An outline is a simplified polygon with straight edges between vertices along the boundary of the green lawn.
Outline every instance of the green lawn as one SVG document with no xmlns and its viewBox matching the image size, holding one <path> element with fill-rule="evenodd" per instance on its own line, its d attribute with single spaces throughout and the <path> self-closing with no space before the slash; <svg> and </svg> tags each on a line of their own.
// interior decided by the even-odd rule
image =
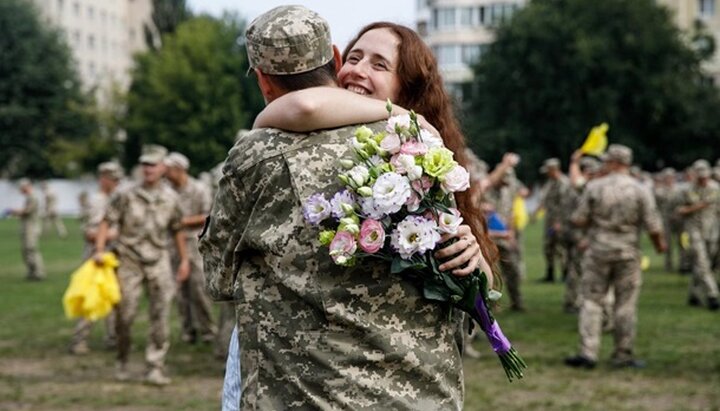
<svg viewBox="0 0 720 411">
<path fill-rule="evenodd" d="M 530 226 L 526 236 L 527 276 L 524 289 L 528 313 L 501 312 L 497 316 L 503 328 L 529 365 L 525 379 L 508 384 L 495 356 L 483 340 L 474 344 L 484 355 L 480 360 L 466 359 L 466 410 L 720 410 L 720 314 L 685 306 L 687 277 L 661 271 L 661 259 L 651 253 L 653 265 L 646 274 L 640 303 L 637 354 L 649 363 L 645 370 L 612 370 L 607 363 L 612 344 L 611 335 L 604 336 L 600 367 L 592 371 L 568 369 L 562 363 L 562 358 L 575 352 L 577 341 L 576 316 L 562 313 L 562 285 L 536 282 L 545 273 L 540 250 L 540 225 Z M 0 410 L 218 410 L 223 364 L 212 357 L 212 346 L 188 346 L 179 341 L 178 323 L 173 312 L 173 337 L 167 364 L 174 384 L 160 389 L 136 383 L 117 383 L 112 380 L 114 354 L 102 350 L 102 326 L 95 327 L 90 342 L 95 351 L 84 357 L 72 357 L 65 352 L 74 322 L 64 318 L 61 300 L 69 275 L 80 262 L 82 247 L 77 223 L 66 219 L 71 236 L 63 241 L 52 235 L 43 236 L 41 245 L 49 278 L 41 283 L 26 283 L 19 249 L 17 220 L 0 220 L 0 309 L 3 325 L 0 329 Z M 134 349 L 131 368 L 139 379 L 141 373 L 148 312 L 142 308 L 134 329 Z"/>
</svg>

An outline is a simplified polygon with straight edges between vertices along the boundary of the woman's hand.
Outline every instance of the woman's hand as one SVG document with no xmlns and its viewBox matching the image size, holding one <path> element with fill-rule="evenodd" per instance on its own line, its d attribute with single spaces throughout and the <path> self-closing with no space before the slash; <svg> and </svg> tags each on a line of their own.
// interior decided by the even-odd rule
<svg viewBox="0 0 720 411">
<path fill-rule="evenodd" d="M 457 238 L 459 240 L 439 250 L 435 254 L 435 258 L 442 259 L 453 256 L 453 258 L 442 263 L 439 267 L 440 270 L 445 271 L 452 270 L 452 274 L 459 276 L 466 276 L 472 273 L 479 265 L 483 258 L 481 250 L 476 238 L 472 233 L 469 225 L 460 225 L 456 234 L 445 234 L 441 239 L 441 243 L 449 240 L 453 238 Z"/>
</svg>

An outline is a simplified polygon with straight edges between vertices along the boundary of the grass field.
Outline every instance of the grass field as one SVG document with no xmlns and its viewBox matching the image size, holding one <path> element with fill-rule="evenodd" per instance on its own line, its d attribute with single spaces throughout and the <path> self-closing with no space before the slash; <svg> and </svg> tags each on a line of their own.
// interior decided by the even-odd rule
<svg viewBox="0 0 720 411">
<path fill-rule="evenodd" d="M 537 283 L 544 270 L 540 249 L 540 228 L 535 224 L 526 233 L 527 277 L 523 283 L 528 313 L 502 312 L 497 316 L 504 330 L 529 364 L 525 379 L 511 383 L 507 382 L 497 360 L 484 341 L 477 341 L 475 347 L 484 354 L 479 360 L 465 360 L 466 410 L 720 410 L 720 314 L 688 307 L 686 301 L 687 277 L 661 271 L 660 258 L 652 254 L 652 267 L 645 274 L 640 303 L 637 354 L 649 363 L 644 370 L 613 370 L 607 363 L 613 340 L 609 335 L 604 336 L 600 366 L 592 371 L 568 369 L 561 363 L 564 356 L 574 354 L 577 345 L 576 316 L 562 313 L 562 285 Z M 79 263 L 82 245 L 75 221 L 66 220 L 71 237 L 62 241 L 53 235 L 44 236 L 41 245 L 49 279 L 39 283 L 26 282 L 19 249 L 17 220 L 0 220 L 0 309 L 2 321 L 0 329 L 0 410 L 218 410 L 223 364 L 212 357 L 212 346 L 189 346 L 179 341 L 178 322 L 173 312 L 173 329 L 168 365 L 174 384 L 163 388 L 148 387 L 139 383 L 118 383 L 112 380 L 114 353 L 102 350 L 102 326 L 95 327 L 90 341 L 94 351 L 87 356 L 75 357 L 66 353 L 74 322 L 64 318 L 61 301 L 70 274 Z M 134 346 L 131 368 L 139 379 L 143 369 L 142 361 L 147 327 L 147 312 L 143 307 L 134 328 Z"/>
</svg>

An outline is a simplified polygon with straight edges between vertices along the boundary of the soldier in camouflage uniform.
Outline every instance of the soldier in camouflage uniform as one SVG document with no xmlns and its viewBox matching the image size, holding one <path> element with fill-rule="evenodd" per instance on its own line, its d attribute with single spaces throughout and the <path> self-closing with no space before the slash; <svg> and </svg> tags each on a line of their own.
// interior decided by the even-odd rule
<svg viewBox="0 0 720 411">
<path fill-rule="evenodd" d="M 185 248 L 185 235 L 182 229 L 182 213 L 177 194 L 161 180 L 165 170 L 163 161 L 167 151 L 163 146 L 145 146 L 139 161 L 142 165 L 143 181 L 117 191 L 111 199 L 99 228 L 96 240 L 96 260 L 105 251 L 108 228 L 117 224 L 118 234 L 115 247 L 119 262 L 117 273 L 122 298 L 116 309 L 118 360 L 115 378 L 122 381 L 130 379 L 127 367 L 131 345 L 130 330 L 135 318 L 142 289 L 144 284 L 149 298 L 150 330 L 145 355 L 145 359 L 148 370 L 144 381 L 156 385 L 167 385 L 171 380 L 164 374 L 165 359 L 169 346 L 169 313 L 177 282 L 184 282 L 189 274 L 189 261 Z M 168 247 L 171 233 L 180 256 L 180 262 L 174 279 L 171 268 Z"/>
<path fill-rule="evenodd" d="M 38 244 L 41 228 L 40 224 L 39 205 L 37 197 L 33 194 L 33 187 L 31 181 L 27 179 L 21 179 L 18 183 L 19 189 L 25 197 L 25 202 L 23 208 L 9 210 L 9 214 L 19 217 L 21 221 L 20 230 L 22 256 L 27 269 L 26 279 L 30 281 L 37 281 L 45 278 L 44 266 L 42 256 L 39 251 Z"/>
<path fill-rule="evenodd" d="M 492 204 L 494 209 L 506 225 L 507 231 L 502 237 L 496 237 L 495 241 L 500 254 L 500 266 L 505 286 L 510 297 L 510 308 L 515 311 L 525 311 L 520 287 L 521 279 L 521 261 L 518 235 L 514 225 L 513 208 L 513 200 L 522 186 L 516 178 L 513 168 L 505 170 L 505 175 L 498 186 L 494 187 L 486 193 L 486 200 Z"/>
<path fill-rule="evenodd" d="M 302 205 L 314 192 L 329 194 L 338 190 L 336 159 L 351 154 L 347 141 L 355 126 L 308 134 L 289 133 L 274 129 L 256 129 L 239 140 L 229 153 L 206 232 L 200 241 L 210 294 L 217 300 L 236 300 L 241 351 L 242 390 L 241 405 L 243 409 L 277 410 L 291 408 L 314 409 L 461 409 L 463 394 L 463 376 L 458 335 L 459 317 L 449 321 L 443 307 L 425 300 L 416 285 L 390 273 L 387 264 L 365 264 L 349 268 L 335 265 L 317 241 L 317 230 L 304 221 Z M 248 56 L 267 101 L 284 93 L 278 92 L 272 76 L 312 77 L 314 85 L 334 86 L 334 57 L 339 63 L 339 52 L 331 46 L 327 22 L 301 6 L 284 6 L 269 11 L 252 22 L 246 31 Z M 376 131 L 382 129 L 384 121 L 368 125 Z"/>
<path fill-rule="evenodd" d="M 555 282 L 555 262 L 557 258 L 560 262 L 563 279 L 566 275 L 567 263 L 567 244 L 563 232 L 565 228 L 563 224 L 564 217 L 568 211 L 562 206 L 568 197 L 569 183 L 567 177 L 561 173 L 560 162 L 557 158 L 546 159 L 540 171 L 549 178 L 542 188 L 539 209 L 545 209 L 543 247 L 546 264 L 546 274 L 543 282 Z"/>
<path fill-rule="evenodd" d="M 632 160 L 632 151 L 626 146 L 612 144 L 604 156 L 605 167 L 608 174 L 589 183 L 580 199 L 579 205 L 572 216 L 572 222 L 581 227 L 588 227 L 590 244 L 583 257 L 581 286 L 583 302 L 579 316 L 580 348 L 579 355 L 567 358 L 565 364 L 575 367 L 594 368 L 598 358 L 602 324 L 602 308 L 610 286 L 614 289 L 615 300 L 614 307 L 615 327 L 614 331 L 615 349 L 612 356 L 612 364 L 617 367 L 643 367 L 642 363 L 635 358 L 633 348 L 636 326 L 637 303 L 641 282 L 639 235 L 641 228 L 646 228 L 658 253 L 665 250 L 661 220 L 651 192 L 627 174 Z"/>
<path fill-rule="evenodd" d="M 41 186 L 44 198 L 43 230 L 46 231 L 53 227 L 55 228 L 59 237 L 64 239 L 67 235 L 67 231 L 65 226 L 57 211 L 57 196 L 51 189 L 47 182 L 43 182 Z"/>
<path fill-rule="evenodd" d="M 110 197 L 117 188 L 123 176 L 123 170 L 119 164 L 112 162 L 104 162 L 97 167 L 99 191 L 91 196 L 88 201 L 86 220 L 83 225 L 82 229 L 85 239 L 83 258 L 85 260 L 93 256 L 95 243 L 99 226 L 104 216 Z M 82 317 L 76 325 L 69 349 L 70 353 L 77 355 L 82 355 L 89 352 L 87 341 L 92 328 L 93 322 Z M 112 311 L 105 319 L 105 329 L 106 333 L 105 346 L 113 349 L 116 345 L 116 332 L 115 311 Z M 112 249 L 112 243 L 117 237 L 117 226 L 109 227 L 107 235 L 107 248 Z"/>
<path fill-rule="evenodd" d="M 186 248 L 190 261 L 190 272 L 188 280 L 181 283 L 177 296 L 177 302 L 181 320 L 182 330 L 181 339 L 185 342 L 193 343 L 199 338 L 202 342 L 210 343 L 215 340 L 216 329 L 212 317 L 211 301 L 205 290 L 205 276 L 202 264 L 202 259 L 198 249 L 198 236 L 209 213 L 211 206 L 211 200 L 209 191 L 204 184 L 188 175 L 189 161 L 182 153 L 173 152 L 168 155 L 165 160 L 167 171 L 165 176 L 170 182 L 173 188 L 177 192 L 183 214 L 182 225 L 185 231 Z M 179 263 L 179 256 L 177 252 L 171 252 L 171 260 L 175 266 Z"/>
<path fill-rule="evenodd" d="M 692 165 L 696 176 L 694 183 L 681 193 L 681 202 L 676 211 L 684 218 L 684 227 L 690 239 L 690 246 L 694 260 L 692 277 L 690 283 L 688 303 L 694 306 L 700 306 L 703 297 L 707 297 L 707 305 L 710 310 L 718 310 L 720 306 L 718 299 L 718 287 L 712 269 L 712 258 L 716 250 L 720 233 L 720 223 L 718 219 L 718 207 L 720 207 L 720 185 L 711 179 L 711 169 L 709 163 L 704 160 L 698 160 Z"/>
<path fill-rule="evenodd" d="M 678 215 L 675 211 L 679 197 L 677 187 L 675 183 L 676 174 L 674 169 L 670 168 L 665 168 L 659 173 L 658 180 L 654 187 L 654 193 L 657 205 L 662 217 L 665 230 L 665 241 L 667 245 L 667 250 L 665 253 L 665 270 L 669 272 L 674 271 L 673 257 L 674 249 L 680 247 L 680 235 L 682 231 L 682 222 Z"/>
<path fill-rule="evenodd" d="M 587 233 L 585 229 L 576 226 L 570 222 L 571 211 L 577 209 L 580 198 L 588 182 L 600 174 L 601 168 L 601 163 L 593 157 L 582 157 L 582 153 L 578 150 L 572 156 L 569 169 L 570 188 L 565 206 L 568 211 L 564 225 L 568 228 L 566 233 L 570 246 L 568 250 L 568 271 L 565 281 L 564 311 L 568 313 L 578 313 L 582 303 L 580 292 L 581 266 L 582 256 L 588 245 Z"/>
</svg>

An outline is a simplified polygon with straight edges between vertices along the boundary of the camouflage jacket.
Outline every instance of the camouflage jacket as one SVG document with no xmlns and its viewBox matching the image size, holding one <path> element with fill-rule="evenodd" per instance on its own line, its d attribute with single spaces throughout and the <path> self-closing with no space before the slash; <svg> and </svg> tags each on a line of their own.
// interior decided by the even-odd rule
<svg viewBox="0 0 720 411">
<path fill-rule="evenodd" d="M 317 239 L 319 229 L 304 222 L 302 205 L 313 193 L 322 192 L 330 195 L 339 189 L 336 160 L 350 153 L 347 141 L 354 131 L 354 126 L 308 134 L 293 134 L 274 129 L 255 130 L 239 140 L 229 153 L 206 231 L 200 241 L 209 292 L 215 300 L 236 300 L 241 343 L 242 409 L 264 410 L 295 409 L 422 410 L 461 409 L 463 399 L 463 375 L 456 321 L 448 321 L 448 313 L 443 306 L 424 300 L 417 285 L 390 273 L 388 264 L 368 259 L 351 268 L 334 265 L 325 247 L 321 247 Z M 378 130 L 385 123 L 370 125 Z"/>
<path fill-rule="evenodd" d="M 720 187 L 717 182 L 710 179 L 705 187 L 701 187 L 695 184 L 688 185 L 680 194 L 679 206 L 688 206 L 696 204 L 700 202 L 706 202 L 710 205 L 685 216 L 683 225 L 685 230 L 691 235 L 698 234 L 704 239 L 713 241 L 717 239 L 720 230 L 718 218 L 718 209 L 720 206 Z"/>
<path fill-rule="evenodd" d="M 211 207 L 211 201 L 210 190 L 200 181 L 192 177 L 188 177 L 186 185 L 180 188 L 174 188 L 178 195 L 180 207 L 184 216 L 207 215 Z M 186 237 L 186 241 L 192 244 L 195 243 L 200 230 L 193 228 L 187 228 L 185 231 Z"/>
<path fill-rule="evenodd" d="M 570 187 L 569 179 L 563 175 L 558 180 L 549 180 L 543 187 L 540 201 L 546 211 L 545 220 L 545 226 L 550 227 L 556 223 L 562 223 L 564 219 L 564 215 L 567 211 L 564 207 Z"/>
<path fill-rule="evenodd" d="M 134 184 L 130 186 L 116 191 L 111 198 L 105 212 L 104 219 L 110 226 L 118 226 L 118 237 L 116 241 L 116 248 L 119 256 L 132 258 L 143 264 L 150 264 L 155 262 L 164 255 L 168 248 L 169 234 L 179 231 L 181 227 L 182 212 L 179 205 L 177 194 L 167 185 L 163 184 L 152 190 L 147 190 L 140 184 Z"/>
<path fill-rule="evenodd" d="M 25 202 L 22 211 L 20 215 L 21 225 L 21 230 L 35 230 L 39 229 L 40 219 L 40 213 L 39 202 L 36 196 L 32 193 L 25 195 Z"/>
<path fill-rule="evenodd" d="M 594 255 L 609 260 L 622 260 L 639 258 L 639 240 L 641 229 L 645 228 L 652 233 L 662 233 L 662 223 L 652 193 L 633 178 L 627 174 L 619 173 L 612 173 L 588 183 L 580 199 L 578 207 L 572 215 L 572 219 L 574 223 L 587 226 L 590 243 L 589 251 Z"/>
</svg>

